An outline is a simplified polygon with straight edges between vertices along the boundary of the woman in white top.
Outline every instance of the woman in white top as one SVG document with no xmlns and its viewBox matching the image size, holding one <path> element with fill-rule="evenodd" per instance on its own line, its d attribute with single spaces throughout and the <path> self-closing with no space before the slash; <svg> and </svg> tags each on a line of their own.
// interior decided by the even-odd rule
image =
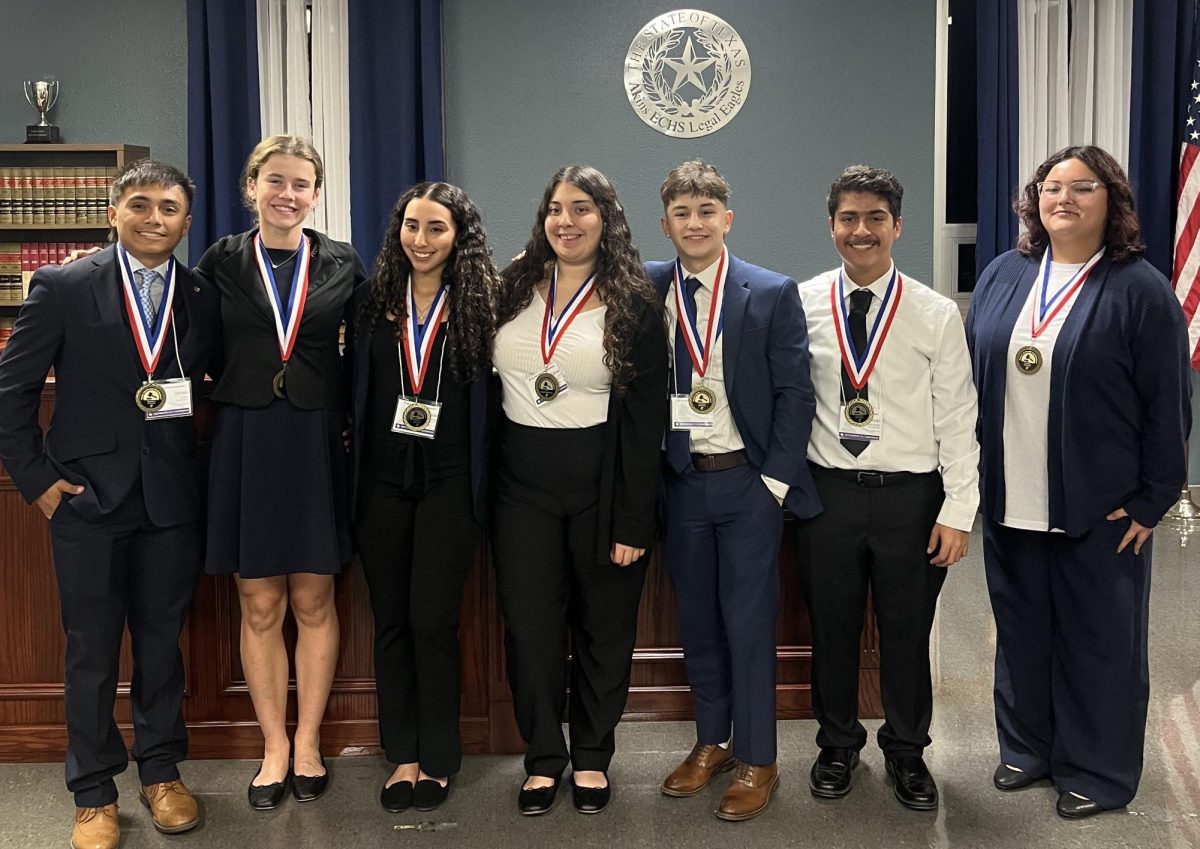
<svg viewBox="0 0 1200 849">
<path fill-rule="evenodd" d="M 614 751 L 614 729 L 625 707 L 646 554 L 655 536 L 655 502 L 666 413 L 668 353 L 662 307 L 645 274 L 614 188 L 602 173 L 584 165 L 561 169 L 546 187 L 527 249 L 504 271 L 494 361 L 502 382 L 504 418 L 496 444 L 496 486 L 493 541 L 499 593 L 505 619 L 508 671 L 518 726 L 529 747 L 524 761 L 528 777 L 518 797 L 524 815 L 542 814 L 552 806 L 563 769 L 571 762 L 574 804 L 579 811 L 592 814 L 605 808 L 611 794 L 606 773 Z M 568 632 L 571 638 L 570 750 L 563 739 L 561 721 L 566 701 Z"/>
<path fill-rule="evenodd" d="M 967 328 L 979 398 L 984 559 L 997 630 L 995 705 L 1001 760 L 993 778 L 998 790 L 1019 790 L 1049 778 L 1059 790 L 1057 813 L 1075 819 L 1125 806 L 1134 797 L 1140 777 L 1148 696 L 1147 630 L 1152 530 L 1185 481 L 1185 444 L 1190 423 L 1187 333 L 1182 311 L 1165 278 L 1146 261 L 1129 182 L 1116 160 L 1098 147 L 1065 148 L 1040 165 L 1015 204 L 1025 228 L 1017 250 L 1001 255 L 985 269 L 974 294 Z"/>
</svg>

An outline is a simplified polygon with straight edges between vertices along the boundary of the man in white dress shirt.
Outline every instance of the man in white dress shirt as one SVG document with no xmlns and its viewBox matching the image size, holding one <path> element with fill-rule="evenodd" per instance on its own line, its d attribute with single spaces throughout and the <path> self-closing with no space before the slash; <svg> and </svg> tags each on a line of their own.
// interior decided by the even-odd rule
<svg viewBox="0 0 1200 849">
<path fill-rule="evenodd" d="M 860 643 L 865 605 L 869 589 L 879 630 L 881 694 L 886 719 L 877 736 L 898 801 L 916 811 L 937 808 L 938 789 L 922 758 L 932 714 L 929 639 L 937 598 L 948 568 L 965 555 L 978 500 L 976 401 L 963 325 L 955 303 L 896 269 L 890 250 L 901 234 L 902 185 L 886 170 L 857 165 L 846 169 L 832 185 L 828 198 L 830 233 L 843 264 L 800 285 L 800 294 L 808 324 L 817 410 L 807 454 L 824 512 L 797 527 L 801 581 L 813 624 L 813 708 L 821 727 L 816 738 L 821 751 L 810 772 L 810 791 L 820 798 L 840 798 L 850 791 L 852 773 L 868 735 L 857 717 Z"/>
</svg>

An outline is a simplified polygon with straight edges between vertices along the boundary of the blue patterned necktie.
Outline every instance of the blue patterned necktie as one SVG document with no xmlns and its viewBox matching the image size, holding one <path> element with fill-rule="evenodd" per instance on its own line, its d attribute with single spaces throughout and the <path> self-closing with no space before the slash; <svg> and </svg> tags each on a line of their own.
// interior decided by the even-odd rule
<svg viewBox="0 0 1200 849">
<path fill-rule="evenodd" d="M 693 365 L 685 343 L 682 323 L 688 320 L 687 316 L 679 315 L 676 321 L 675 356 L 675 385 L 671 391 L 686 395 L 692 389 Z M 677 473 L 683 474 L 691 466 L 690 435 L 689 431 L 669 431 L 667 439 L 667 448 L 668 462 Z M 702 283 L 695 277 L 687 277 L 684 282 L 685 286 L 684 293 L 687 307 L 694 316 L 697 312 L 696 295 Z"/>
<path fill-rule="evenodd" d="M 149 326 L 153 328 L 156 323 L 156 310 L 154 306 L 151 291 L 152 287 L 159 277 L 158 273 L 152 269 L 142 268 L 135 272 L 139 279 L 138 295 L 142 310 L 148 321 Z"/>
</svg>

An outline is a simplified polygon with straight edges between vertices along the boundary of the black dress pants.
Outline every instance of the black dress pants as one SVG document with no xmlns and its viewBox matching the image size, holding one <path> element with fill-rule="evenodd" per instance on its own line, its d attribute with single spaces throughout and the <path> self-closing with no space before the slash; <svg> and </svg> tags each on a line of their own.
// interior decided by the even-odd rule
<svg viewBox="0 0 1200 849">
<path fill-rule="evenodd" d="M 177 764 L 187 757 L 187 733 L 182 711 L 185 673 L 178 642 L 201 566 L 198 522 L 158 528 L 149 519 L 140 490 L 113 512 L 97 522 L 82 519 L 65 499 L 49 522 L 66 644 L 65 702 L 68 743 L 65 771 L 67 788 L 74 794 L 77 807 L 97 807 L 117 802 L 118 794 L 113 778 L 125 770 L 129 756 L 113 715 L 117 688 L 120 647 L 125 626 L 129 628 L 133 661 L 130 695 L 134 732 L 134 754 L 143 786 L 179 779 Z"/>
<path fill-rule="evenodd" d="M 505 626 L 507 668 L 518 727 L 528 746 L 524 764 L 529 775 L 558 776 L 570 761 L 574 769 L 607 771 L 615 749 L 615 731 L 627 699 L 645 560 L 623 567 L 597 560 L 597 521 L 603 426 L 584 429 L 529 428 L 506 422 L 499 439 L 496 499 L 493 520 L 494 559 Z M 564 741 L 561 726 L 568 685 L 566 654 L 568 631 L 571 639 L 569 726 L 570 750 Z"/>
<path fill-rule="evenodd" d="M 374 654 L 381 742 L 390 763 L 418 763 L 427 774 L 440 777 L 456 774 L 462 764 L 459 726 L 461 677 L 458 627 L 463 586 L 481 533 L 473 515 L 469 475 L 464 473 L 409 485 L 373 474 L 367 469 L 359 491 L 357 528 L 360 558 L 368 585 L 374 620 Z"/>
<path fill-rule="evenodd" d="M 886 721 L 878 731 L 878 743 L 886 755 L 920 754 L 931 741 L 928 735 L 932 714 L 932 686 L 929 661 L 929 639 L 937 600 L 947 569 L 929 565 L 928 540 L 945 495 L 939 474 L 915 475 L 903 482 L 877 488 L 838 478 L 814 465 L 813 475 L 824 512 L 797 526 L 801 584 L 810 615 L 813 637 L 813 709 L 820 726 L 816 741 L 821 748 L 864 748 L 867 732 L 858 719 L 858 699 L 860 644 L 866 600 L 870 591 L 879 632 L 881 693 Z"/>
</svg>

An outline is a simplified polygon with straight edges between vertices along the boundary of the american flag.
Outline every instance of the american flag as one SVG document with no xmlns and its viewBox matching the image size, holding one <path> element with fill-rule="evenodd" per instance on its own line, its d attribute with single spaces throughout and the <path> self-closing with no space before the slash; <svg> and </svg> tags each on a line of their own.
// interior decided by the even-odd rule
<svg viewBox="0 0 1200 849">
<path fill-rule="evenodd" d="M 1180 80 L 1180 107 L 1185 110 L 1179 169 L 1172 283 L 1189 325 L 1189 344 L 1192 368 L 1200 370 L 1200 239 L 1200 169 L 1197 162 L 1200 157 L 1200 40 L 1197 36 L 1200 23 L 1194 20 L 1192 38 L 1192 76 Z"/>
</svg>

